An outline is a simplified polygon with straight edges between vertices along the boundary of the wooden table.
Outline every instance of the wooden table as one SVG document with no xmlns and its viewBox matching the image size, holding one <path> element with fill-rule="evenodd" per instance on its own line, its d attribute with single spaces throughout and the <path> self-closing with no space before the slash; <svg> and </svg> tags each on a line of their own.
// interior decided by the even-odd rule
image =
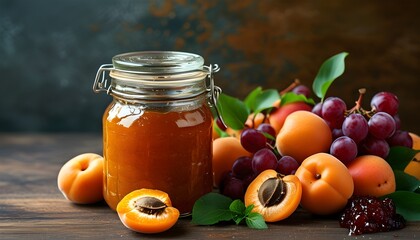
<svg viewBox="0 0 420 240">
<path fill-rule="evenodd" d="M 222 238 L 239 239 L 358 239 L 362 238 L 371 239 L 412 239 L 420 237 L 420 222 L 410 222 L 405 229 L 398 231 L 365 235 L 354 237 L 348 235 L 348 229 L 340 228 L 336 219 L 316 217 L 300 209 L 287 219 L 281 222 L 269 225 L 269 230 L 252 230 L 243 225 L 226 224 L 214 226 L 196 226 L 191 224 L 189 218 L 180 219 L 174 227 L 168 231 L 157 235 L 145 235 L 134 232 L 124 227 L 116 213 L 108 208 L 105 203 L 101 203 L 93 205 L 75 205 L 66 200 L 57 188 L 56 179 L 60 167 L 69 159 L 81 153 L 89 152 L 102 153 L 101 135 L 79 134 L 0 134 L 0 239 L 122 239 L 145 238 L 160 239 L 164 238 L 177 239 L 218 239 Z"/>
</svg>

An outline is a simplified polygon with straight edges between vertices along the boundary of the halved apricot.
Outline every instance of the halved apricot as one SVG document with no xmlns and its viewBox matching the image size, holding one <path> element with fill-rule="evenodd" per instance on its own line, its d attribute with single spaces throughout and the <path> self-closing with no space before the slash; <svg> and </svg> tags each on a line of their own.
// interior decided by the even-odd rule
<svg viewBox="0 0 420 240">
<path fill-rule="evenodd" d="M 248 206 L 252 204 L 254 205 L 253 212 L 257 212 L 261 214 L 266 222 L 276 222 L 284 219 L 290 216 L 298 207 L 301 199 L 302 191 L 302 187 L 300 181 L 296 176 L 292 175 L 283 176 L 274 170 L 269 169 L 264 171 L 257 176 L 251 183 L 247 189 L 244 199 L 245 205 Z"/>
<path fill-rule="evenodd" d="M 167 193 L 159 190 L 147 189 L 143 188 L 143 189 L 133 191 L 125 196 L 118 204 L 116 209 L 119 217 L 123 224 L 128 228 L 134 231 L 144 233 L 157 233 L 165 231 L 171 228 L 177 221 L 180 214 L 179 210 L 173 207 L 170 199 Z"/>
</svg>

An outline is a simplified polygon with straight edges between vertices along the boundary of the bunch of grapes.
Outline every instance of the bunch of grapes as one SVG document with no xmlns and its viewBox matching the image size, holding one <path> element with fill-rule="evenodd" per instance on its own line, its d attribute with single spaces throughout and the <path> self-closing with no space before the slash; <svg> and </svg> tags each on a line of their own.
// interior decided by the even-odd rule
<svg viewBox="0 0 420 240">
<path fill-rule="evenodd" d="M 240 140 L 242 147 L 252 154 L 250 157 L 246 156 L 239 157 L 233 164 L 232 169 L 223 178 L 220 188 L 221 193 L 234 199 L 243 199 L 246 190 L 249 185 L 259 174 L 265 170 L 270 169 L 276 170 L 280 174 L 285 175 L 294 174 L 299 166 L 298 162 L 293 158 L 289 156 L 280 156 L 274 147 L 276 133 L 273 127 L 267 123 L 261 123 L 256 129 L 252 128 L 246 128 L 241 132 Z"/>
<path fill-rule="evenodd" d="M 369 154 L 378 156 L 383 158 L 387 157 L 392 146 L 401 146 L 412 147 L 412 140 L 408 132 L 400 129 L 400 120 L 398 114 L 399 101 L 396 95 L 389 92 L 381 92 L 374 95 L 370 102 L 371 110 L 365 110 L 360 106 L 366 89 L 359 89 L 360 94 L 355 106 L 348 110 L 345 102 L 341 99 L 337 97 L 328 97 L 325 101 L 315 105 L 312 111 L 324 119 L 331 128 L 334 141 L 331 145 L 330 149 L 330 153 L 342 161 L 346 165 L 359 155 L 365 155 Z"/>
</svg>

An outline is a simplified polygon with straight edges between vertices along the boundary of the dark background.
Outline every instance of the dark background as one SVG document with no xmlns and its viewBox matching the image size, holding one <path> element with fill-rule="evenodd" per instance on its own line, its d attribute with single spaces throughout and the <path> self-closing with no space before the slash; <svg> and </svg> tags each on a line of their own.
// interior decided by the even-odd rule
<svg viewBox="0 0 420 240">
<path fill-rule="evenodd" d="M 342 97 L 350 108 L 357 97 L 357 89 L 364 87 L 369 89 L 363 106 L 369 106 L 370 98 L 379 91 L 392 91 L 400 98 L 400 114 L 403 129 L 420 134 L 419 98 L 420 56 L 420 1 L 413 0 L 387 1 L 290 1 L 274 0 L 210 1 L 206 0 L 190 1 L 80 0 L 0 0 L 0 79 L 1 83 L 0 104 L 0 132 L 71 132 L 101 132 L 101 115 L 112 97 L 103 94 L 93 94 L 92 85 L 97 69 L 101 64 L 110 63 L 113 56 L 124 52 L 150 50 L 175 50 L 191 52 L 202 55 L 207 63 L 218 63 L 223 69 L 216 76 L 217 84 L 222 87 L 225 93 L 241 98 L 256 87 L 284 89 L 296 78 L 310 86 L 322 62 L 334 54 L 345 51 L 351 53 L 346 59 L 346 69 L 344 75 L 334 83 L 327 94 Z"/>
</svg>

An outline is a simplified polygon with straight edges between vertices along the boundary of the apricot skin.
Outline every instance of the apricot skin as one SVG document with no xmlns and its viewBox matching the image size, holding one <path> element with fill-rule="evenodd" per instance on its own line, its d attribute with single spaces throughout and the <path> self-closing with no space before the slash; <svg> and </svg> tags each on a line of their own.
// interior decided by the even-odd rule
<svg viewBox="0 0 420 240">
<path fill-rule="evenodd" d="M 364 155 L 358 157 L 351 162 L 348 166 L 349 171 L 353 179 L 354 185 L 354 194 L 360 196 L 371 196 L 380 197 L 394 192 L 396 188 L 395 176 L 391 167 L 384 159 L 377 156 L 371 155 Z"/>
<path fill-rule="evenodd" d="M 241 146 L 240 140 L 234 137 L 226 137 L 222 138 L 218 138 L 213 141 L 213 159 L 212 163 L 213 171 L 213 183 L 214 187 L 219 187 L 223 177 L 228 171 L 232 169 L 233 164 L 236 159 L 242 156 L 250 156 L 252 155 Z"/>
<path fill-rule="evenodd" d="M 288 155 L 292 157 L 300 163 L 306 158 L 316 153 L 323 152 L 328 152 L 329 149 L 332 142 L 332 136 L 330 128 L 324 120 L 312 112 L 306 111 L 297 111 L 290 114 L 286 119 L 283 126 L 278 134 L 276 138 L 276 146 L 282 156 Z"/>
<path fill-rule="evenodd" d="M 420 152 L 414 156 L 414 157 L 412 161 L 408 164 L 404 170 L 404 172 L 413 176 L 420 180 Z M 412 149 L 416 150 L 420 150 L 420 137 L 416 134 L 410 132 L 409 134 L 411 137 L 413 141 Z"/>
<path fill-rule="evenodd" d="M 284 124 L 285 120 L 287 116 L 296 111 L 303 110 L 307 111 L 311 111 L 312 107 L 307 104 L 303 102 L 292 102 L 294 103 L 289 103 L 279 107 L 270 113 L 269 118 L 268 118 L 271 125 L 276 131 L 276 133 L 278 133 Z"/>
<path fill-rule="evenodd" d="M 320 215 L 327 215 L 336 213 L 343 209 L 347 203 L 348 199 L 352 196 L 354 187 L 352 178 L 346 166 L 339 160 L 330 154 L 324 153 L 317 153 L 305 159 L 297 170 L 295 174 L 300 180 L 302 184 L 302 193 L 301 206 L 312 213 Z"/>
<path fill-rule="evenodd" d="M 104 160 L 102 156 L 94 153 L 84 153 L 86 154 L 81 154 L 71 159 L 62 166 L 58 174 L 57 180 L 58 188 L 67 199 L 74 203 L 81 204 L 86 204 L 95 203 L 103 200 L 103 170 Z"/>
</svg>

